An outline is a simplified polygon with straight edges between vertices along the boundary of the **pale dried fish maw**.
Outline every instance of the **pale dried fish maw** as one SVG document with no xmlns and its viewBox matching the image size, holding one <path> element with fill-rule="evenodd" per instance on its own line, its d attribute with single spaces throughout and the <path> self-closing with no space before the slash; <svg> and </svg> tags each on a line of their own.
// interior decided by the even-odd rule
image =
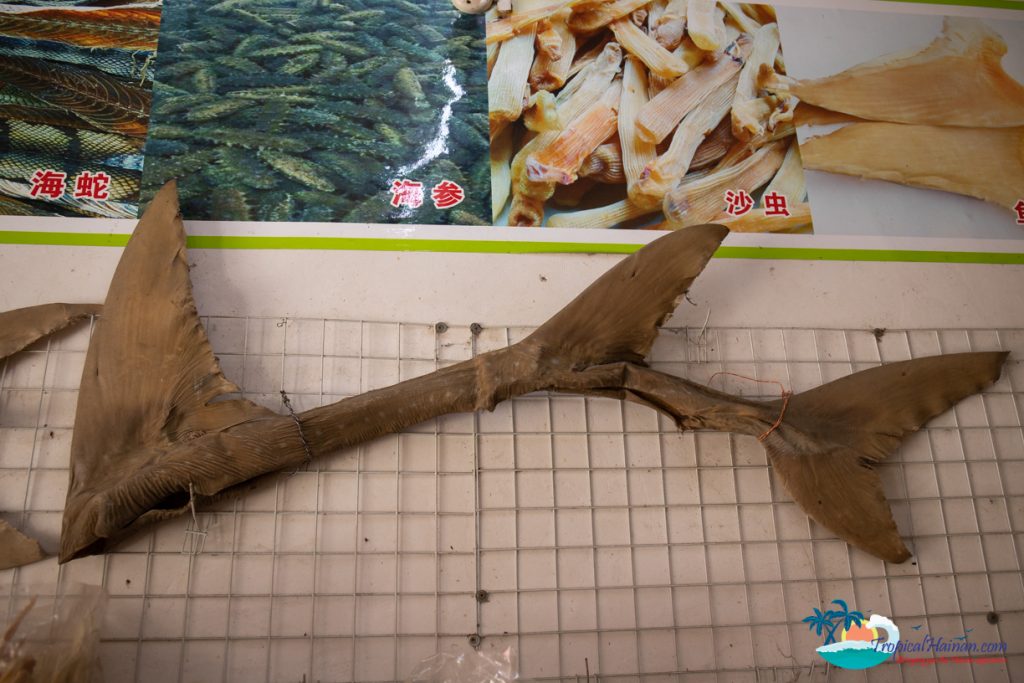
<svg viewBox="0 0 1024 683">
<path fill-rule="evenodd" d="M 510 165 L 514 144 L 514 130 L 509 127 L 500 132 L 490 145 L 491 195 L 492 221 L 497 221 L 507 202 L 511 189 L 511 169 Z"/>
<path fill-rule="evenodd" d="M 103 307 L 97 304 L 79 304 L 51 303 L 0 312 L 0 359 L 12 355 L 44 337 L 67 327 L 72 324 L 99 313 Z"/>
<path fill-rule="evenodd" d="M 46 555 L 42 550 L 38 542 L 19 531 L 5 521 L 0 518 L 0 570 L 18 567 L 45 559 Z"/>
<path fill-rule="evenodd" d="M 851 68 L 833 76 L 790 83 L 790 91 L 801 100 L 831 110 L 875 121 L 971 127 L 1007 127 L 1024 126 L 1024 87 L 1002 70 L 1001 59 L 1008 49 L 1000 36 L 976 19 L 945 17 L 942 34 L 929 45 L 915 54 L 886 56 Z"/>
<path fill-rule="evenodd" d="M 704 64 L 674 81 L 643 106 L 637 118 L 636 127 L 639 135 L 649 142 L 660 143 L 672 132 L 684 117 L 712 92 L 739 72 L 749 52 L 751 43 L 743 37 L 712 62 Z"/>
<path fill-rule="evenodd" d="M 785 196 L 791 205 L 803 201 L 807 195 L 805 177 L 798 142 L 794 139 L 790 144 L 783 162 L 775 176 L 764 190 L 764 196 L 776 193 Z M 762 196 L 762 206 L 765 201 Z"/>
<path fill-rule="evenodd" d="M 828 135 L 809 139 L 800 145 L 804 168 L 888 181 L 906 185 L 947 191 L 979 198 L 1009 209 L 1020 198 L 1024 184 L 1024 128 L 965 128 L 909 125 L 880 122 L 852 123 Z"/>
<path fill-rule="evenodd" d="M 682 59 L 666 49 L 631 21 L 627 19 L 618 19 L 610 25 L 617 40 L 626 51 L 636 56 L 647 65 L 651 72 L 662 78 L 669 79 L 677 78 L 688 71 L 689 67 Z"/>
<path fill-rule="evenodd" d="M 548 227 L 605 229 L 619 226 L 626 222 L 650 215 L 656 211 L 649 208 L 638 207 L 627 199 L 616 202 L 607 206 L 577 211 L 554 214 L 548 220 Z"/>
<path fill-rule="evenodd" d="M 648 84 L 645 70 L 639 59 L 631 55 L 627 55 L 623 68 L 623 84 L 618 116 L 618 131 L 622 155 L 623 171 L 627 184 L 627 192 L 632 198 L 636 184 L 648 162 L 654 159 L 656 152 L 655 144 L 640 138 L 636 131 L 635 122 L 640 110 L 648 100 Z"/>
<path fill-rule="evenodd" d="M 492 127 L 517 120 L 522 112 L 529 89 L 528 79 L 534 58 L 535 26 L 531 26 L 529 30 L 506 41 L 501 45 L 491 76 L 488 80 L 489 117 Z"/>
<path fill-rule="evenodd" d="M 531 86 L 536 90 L 557 90 L 563 86 L 569 75 L 569 71 L 572 65 L 576 49 L 576 35 L 567 27 L 568 10 L 550 17 L 551 30 L 558 38 L 558 48 L 557 53 L 538 50 L 538 54 L 531 69 L 529 80 Z"/>
<path fill-rule="evenodd" d="M 770 181 L 784 160 L 786 147 L 785 141 L 777 141 L 763 147 L 738 163 L 718 170 L 697 180 L 683 179 L 664 196 L 663 208 L 667 221 L 673 229 L 701 223 L 715 217 L 724 210 L 724 196 L 726 191 L 744 190 L 750 193 Z"/>
<path fill-rule="evenodd" d="M 726 43 L 726 35 L 724 23 L 724 12 L 717 11 L 715 0 L 688 0 L 687 13 L 687 31 L 689 36 L 697 46 L 706 51 L 716 51 L 722 49 Z"/>
<path fill-rule="evenodd" d="M 610 2 L 602 2 L 588 3 L 577 7 L 570 19 L 569 25 L 572 30 L 580 34 L 586 34 L 594 32 L 620 18 L 625 17 L 649 3 L 651 0 L 614 0 Z"/>
<path fill-rule="evenodd" d="M 733 134 L 737 139 L 744 140 L 764 133 L 771 110 L 763 115 L 744 109 L 743 104 L 758 98 L 758 76 L 762 67 L 770 68 L 779 49 L 779 33 L 777 23 L 762 25 L 753 35 L 753 46 L 749 57 L 740 72 L 732 114 L 732 126 Z"/>
<path fill-rule="evenodd" d="M 585 158 L 579 169 L 578 174 L 580 178 L 589 178 L 607 184 L 620 184 L 625 182 L 623 162 L 623 153 L 619 141 L 613 137 L 612 141 L 601 145 Z"/>
<path fill-rule="evenodd" d="M 653 24 L 651 34 L 661 46 L 670 51 L 677 48 L 685 36 L 687 4 L 688 0 L 669 0 L 664 10 Z"/>
<path fill-rule="evenodd" d="M 677 129 L 666 152 L 650 162 L 644 170 L 630 198 L 639 205 L 653 208 L 659 205 L 667 192 L 688 172 L 696 152 L 705 139 L 726 117 L 732 103 L 737 80 L 735 76 L 717 88 L 699 103 L 683 120 Z"/>
<path fill-rule="evenodd" d="M 715 219 L 716 222 L 725 226 L 732 232 L 757 233 L 780 232 L 794 232 L 809 231 L 812 227 L 812 218 L 809 204 L 805 202 L 787 205 L 788 215 L 778 215 L 774 212 L 770 213 L 764 208 L 754 208 L 739 216 L 733 216 L 725 214 Z"/>
<path fill-rule="evenodd" d="M 530 155 L 526 161 L 526 172 L 529 180 L 537 182 L 555 182 L 568 185 L 576 179 L 578 170 L 583 160 L 617 131 L 617 114 L 621 91 L 621 80 L 615 80 L 602 97 L 568 125 L 551 143 Z"/>
</svg>

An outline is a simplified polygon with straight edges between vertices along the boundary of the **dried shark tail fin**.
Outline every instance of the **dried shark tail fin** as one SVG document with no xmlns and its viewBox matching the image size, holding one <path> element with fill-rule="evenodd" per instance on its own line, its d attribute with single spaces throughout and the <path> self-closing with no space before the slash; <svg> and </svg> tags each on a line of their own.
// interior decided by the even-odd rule
<svg viewBox="0 0 1024 683">
<path fill-rule="evenodd" d="M 27 347 L 33 343 L 74 323 L 99 313 L 102 307 L 97 304 L 79 304 L 51 303 L 12 310 L 0 313 L 0 360 Z"/>
<path fill-rule="evenodd" d="M 898 448 L 904 437 L 964 398 L 975 393 L 997 380 L 1007 352 L 947 354 L 890 364 L 856 373 L 789 398 L 788 403 L 777 402 L 783 417 L 780 426 L 763 440 L 773 468 L 793 498 L 810 517 L 853 545 L 889 562 L 903 562 L 911 556 L 899 535 L 879 477 L 873 466 Z"/>
</svg>

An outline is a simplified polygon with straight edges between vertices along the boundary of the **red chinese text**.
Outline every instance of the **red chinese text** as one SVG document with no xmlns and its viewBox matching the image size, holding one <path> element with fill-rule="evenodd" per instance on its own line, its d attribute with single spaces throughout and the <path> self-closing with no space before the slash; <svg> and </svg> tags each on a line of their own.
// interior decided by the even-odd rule
<svg viewBox="0 0 1024 683">
<path fill-rule="evenodd" d="M 424 198 L 423 183 L 405 179 L 393 181 L 391 189 L 392 195 L 390 204 L 394 207 L 407 206 L 413 208 L 418 208 L 423 204 Z"/>
<path fill-rule="evenodd" d="M 765 216 L 789 216 L 791 215 L 787 205 L 787 197 L 775 191 L 773 191 L 764 195 L 762 199 L 762 203 L 765 210 Z"/>
<path fill-rule="evenodd" d="M 447 209 L 457 205 L 465 199 L 465 193 L 462 187 L 456 183 L 445 179 L 431 189 L 431 198 L 434 204 L 437 209 Z"/>
<path fill-rule="evenodd" d="M 1016 223 L 1019 225 L 1024 225 L 1024 199 L 1018 199 L 1017 203 L 1013 207 L 1016 213 Z"/>
<path fill-rule="evenodd" d="M 724 195 L 726 206 L 725 212 L 733 216 L 740 216 L 745 214 L 750 211 L 754 204 L 752 197 L 744 190 L 735 191 L 731 190 L 727 190 Z"/>
<path fill-rule="evenodd" d="M 78 198 L 89 198 L 99 200 L 104 200 L 109 199 L 110 176 L 102 171 L 94 173 L 84 171 L 76 176 L 73 197 Z"/>
<path fill-rule="evenodd" d="M 32 185 L 30 192 L 31 197 L 36 197 L 41 195 L 53 199 L 60 199 L 64 194 L 67 174 L 49 169 L 40 169 L 35 171 L 30 180 Z"/>
</svg>

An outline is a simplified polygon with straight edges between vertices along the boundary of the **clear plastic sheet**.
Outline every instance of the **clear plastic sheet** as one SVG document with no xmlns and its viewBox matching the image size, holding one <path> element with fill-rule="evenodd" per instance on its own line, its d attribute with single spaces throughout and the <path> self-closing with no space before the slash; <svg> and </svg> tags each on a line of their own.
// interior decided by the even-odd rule
<svg viewBox="0 0 1024 683">
<path fill-rule="evenodd" d="M 421 661 L 409 677 L 410 683 L 501 683 L 519 679 L 518 670 L 515 664 L 515 649 L 510 646 L 494 654 L 481 650 L 473 649 L 468 644 L 448 652 L 440 652 Z"/>
<path fill-rule="evenodd" d="M 74 585 L 55 597 L 52 590 L 28 593 L 11 614 L 0 641 L 0 683 L 87 683 L 102 681 L 98 655 L 99 629 L 106 600 L 105 593 L 101 587 Z"/>
</svg>

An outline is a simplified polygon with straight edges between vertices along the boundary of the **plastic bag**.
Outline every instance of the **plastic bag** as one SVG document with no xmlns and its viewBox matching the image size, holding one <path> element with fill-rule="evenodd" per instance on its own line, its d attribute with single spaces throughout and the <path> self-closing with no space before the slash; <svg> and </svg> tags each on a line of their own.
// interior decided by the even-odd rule
<svg viewBox="0 0 1024 683">
<path fill-rule="evenodd" d="M 0 683 L 87 683 L 102 680 L 98 656 L 99 631 L 106 595 L 100 587 L 75 585 L 55 597 L 44 593 L 31 596 L 17 606 L 0 639 Z"/>
<path fill-rule="evenodd" d="M 448 652 L 441 652 L 421 661 L 413 671 L 408 680 L 412 683 L 502 683 L 518 679 L 518 673 L 514 665 L 515 655 L 514 649 L 511 645 L 493 656 L 472 648 L 467 644 Z"/>
</svg>

